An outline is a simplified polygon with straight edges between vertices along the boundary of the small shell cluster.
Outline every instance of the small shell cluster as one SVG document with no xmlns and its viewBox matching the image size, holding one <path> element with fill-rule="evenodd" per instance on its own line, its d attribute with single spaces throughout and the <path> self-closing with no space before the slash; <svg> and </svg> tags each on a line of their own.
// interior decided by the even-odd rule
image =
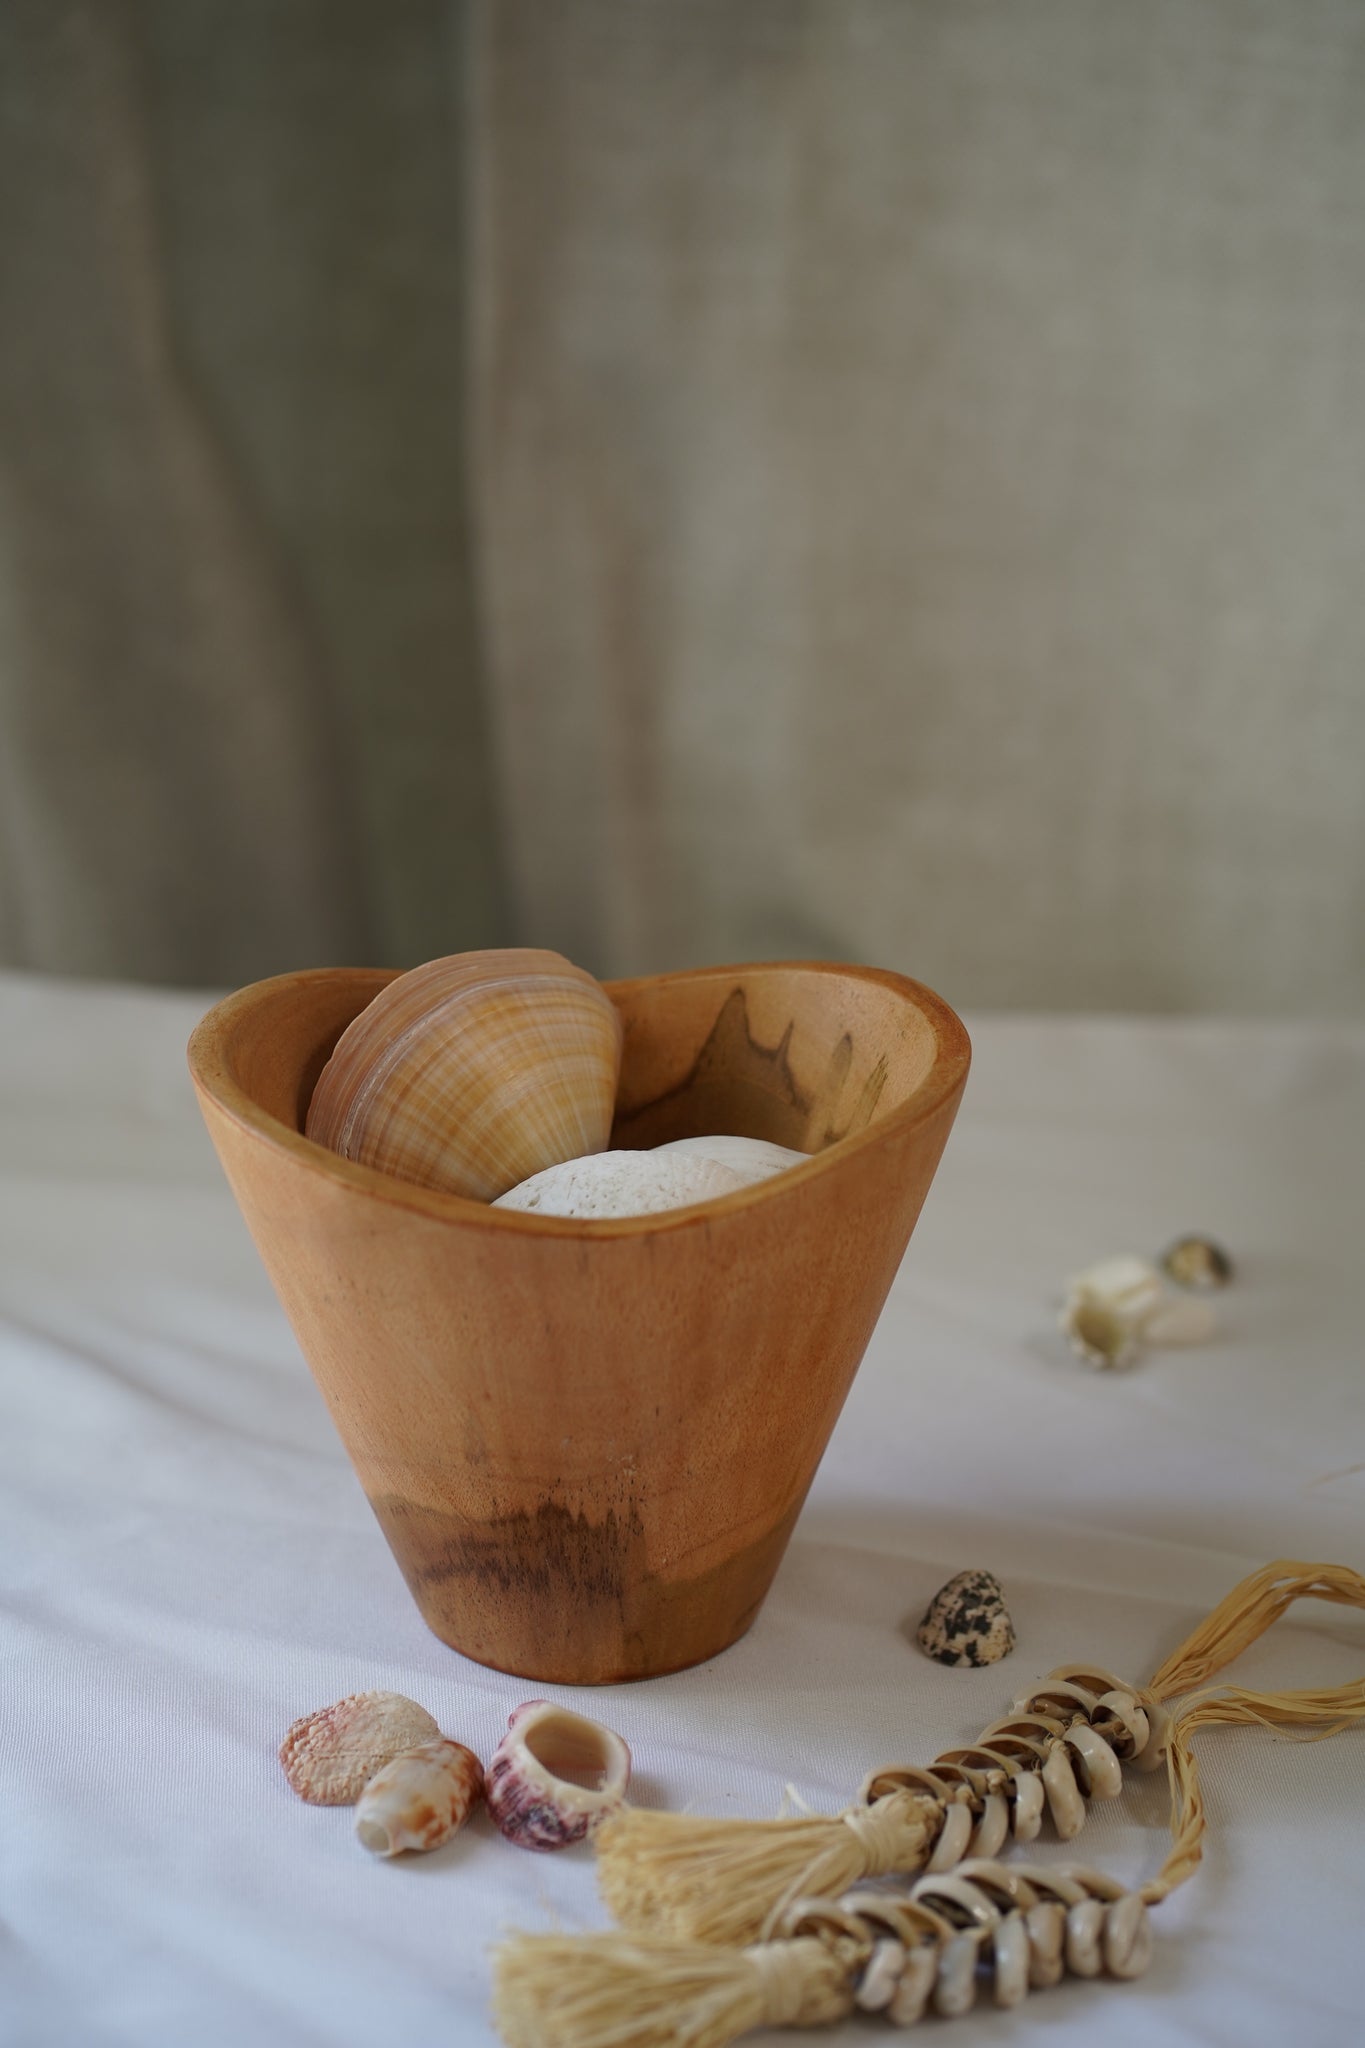
<svg viewBox="0 0 1365 2048">
<path fill-rule="evenodd" d="M 437 1721 L 419 1705 L 397 1692 L 373 1691 L 350 1695 L 329 1707 L 295 1721 L 280 1747 L 280 1760 L 293 1790 L 308 1803 L 357 1806 L 356 1829 L 363 1844 L 375 1853 L 390 1857 L 406 1849 L 432 1850 L 451 1838 L 468 1818 L 482 1793 L 482 1769 L 476 1756 L 461 1744 L 442 1737 Z"/>
<path fill-rule="evenodd" d="M 1025 1843 L 1038 1837 L 1046 1813 L 1060 1839 L 1071 1840 L 1084 1825 L 1089 1801 L 1118 1795 L 1125 1762 L 1150 1771 L 1165 1761 L 1165 1719 L 1158 1708 L 1140 1705 L 1132 1689 L 1108 1672 L 1091 1667 L 1061 1667 L 1015 1703 L 1010 1716 L 987 1727 L 973 1745 L 944 1751 L 928 1768 L 894 1765 L 870 1772 L 859 1793 L 864 1806 L 905 1790 L 921 1793 L 938 1808 L 927 1872 L 943 1873 L 969 1857 L 993 1859 L 1009 1839 Z"/>
<path fill-rule="evenodd" d="M 958 1573 L 936 1593 L 917 1628 L 916 1641 L 927 1656 L 945 1665 L 979 1667 L 999 1661 L 1015 1648 L 1015 1632 L 998 1580 L 987 1570 L 968 1570 Z"/>
<path fill-rule="evenodd" d="M 1119 1255 L 1099 1262 L 1072 1277 L 1068 1284 L 1059 1322 L 1075 1350 L 1087 1363 L 1102 1369 L 1124 1368 L 1134 1361 L 1143 1345 L 1182 1346 L 1204 1342 L 1215 1332 L 1217 1319 L 1209 1302 L 1174 1297 L 1164 1285 L 1161 1273 L 1151 1261 L 1131 1255 Z"/>
<path fill-rule="evenodd" d="M 947 1876 L 925 1874 L 904 1894 L 870 1891 L 849 1893 L 838 1901 L 800 1901 L 785 1915 L 781 1931 L 786 1940 L 812 1936 L 847 1947 L 855 1958 L 854 2007 L 903 2027 L 917 2023 L 929 2010 L 945 2018 L 971 2011 L 983 1982 L 988 1982 L 996 2006 L 1018 2006 L 1030 1990 L 1054 1985 L 1067 1973 L 1132 1979 L 1142 1974 L 1151 1959 L 1151 1928 L 1144 1900 L 1097 1871 L 1075 1866 L 1006 1865 L 991 1859 L 976 1859 Z"/>
<path fill-rule="evenodd" d="M 624 1800 L 630 1773 L 630 1752 L 622 1737 L 581 1715 L 537 1699 L 516 1708 L 486 1776 L 478 1758 L 467 1746 L 443 1736 L 431 1714 L 399 1693 L 373 1691 L 353 1695 L 293 1723 L 278 1753 L 290 1784 L 300 1797 L 312 1804 L 356 1805 L 356 1833 L 366 1848 L 383 1857 L 437 1848 L 453 1837 L 485 1794 L 491 1817 L 506 1838 L 529 1849 L 556 1849 L 581 1839 Z"/>
<path fill-rule="evenodd" d="M 502 1833 L 512 1842 L 537 1850 L 555 1850 L 582 1839 L 625 1801 L 631 1766 L 630 1750 L 620 1736 L 583 1716 L 540 1699 L 521 1704 L 509 1718 L 508 1731 L 489 1766 L 486 1785 L 487 1809 Z"/>
</svg>

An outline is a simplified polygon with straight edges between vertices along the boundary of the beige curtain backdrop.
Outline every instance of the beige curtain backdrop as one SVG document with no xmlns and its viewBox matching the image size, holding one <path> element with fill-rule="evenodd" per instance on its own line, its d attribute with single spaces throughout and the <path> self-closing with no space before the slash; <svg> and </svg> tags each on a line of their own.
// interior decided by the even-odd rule
<svg viewBox="0 0 1365 2048">
<path fill-rule="evenodd" d="M 505 924 L 468 578 L 459 19 L 444 5 L 366 0 L 0 0 L 0 954 L 17 965 L 160 980 L 233 983 L 301 964 L 414 959 L 499 939 Z"/>
<path fill-rule="evenodd" d="M 0 942 L 8 960 L 66 971 L 228 981 L 315 959 L 394 959 L 510 938 L 557 944 L 600 973 L 781 953 L 867 958 L 919 974 L 961 1004 L 1352 1014 L 1365 1010 L 1365 17 L 1356 0 L 451 0 L 51 0 L 0 3 Z"/>
</svg>

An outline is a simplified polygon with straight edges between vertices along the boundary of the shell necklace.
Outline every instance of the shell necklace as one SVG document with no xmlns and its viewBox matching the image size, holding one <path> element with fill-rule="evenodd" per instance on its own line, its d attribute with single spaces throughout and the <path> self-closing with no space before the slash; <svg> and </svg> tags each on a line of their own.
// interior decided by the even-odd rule
<svg viewBox="0 0 1365 2048">
<path fill-rule="evenodd" d="M 1145 1969 L 1152 1947 L 1147 1911 L 1185 1881 L 1199 1863 L 1207 1823 L 1191 1737 L 1214 1722 L 1306 1728 L 1326 1737 L 1365 1715 L 1365 1680 L 1333 1689 L 1259 1693 L 1206 1683 L 1304 1596 L 1365 1608 L 1365 1577 L 1345 1567 L 1279 1560 L 1238 1584 L 1142 1688 L 1087 1665 L 1062 1667 L 970 1747 L 946 1751 L 926 1770 L 897 1765 L 868 1774 L 856 1803 L 841 1814 L 761 1822 L 712 1820 L 627 1809 L 605 1822 L 597 1837 L 601 1891 L 627 1931 L 615 1935 L 521 1935 L 497 1952 L 494 2015 L 510 2048 L 719 2048 L 757 2027 L 826 2025 L 860 2009 L 908 2026 L 929 2009 L 950 2017 L 970 2009 L 984 1974 L 1003 2007 L 1069 1973 L 1134 1978 Z M 1117 1794 L 1124 1763 L 1147 1769 L 1164 1762 L 1171 1782 L 1173 1845 L 1158 1875 L 1134 1891 L 1089 1868 L 1000 1862 L 997 1851 L 1037 1835 L 1045 1807 L 1063 1840 L 1078 1832 L 1090 1799 Z M 906 1891 L 858 1891 L 861 1882 L 895 1873 L 915 1877 Z"/>
</svg>

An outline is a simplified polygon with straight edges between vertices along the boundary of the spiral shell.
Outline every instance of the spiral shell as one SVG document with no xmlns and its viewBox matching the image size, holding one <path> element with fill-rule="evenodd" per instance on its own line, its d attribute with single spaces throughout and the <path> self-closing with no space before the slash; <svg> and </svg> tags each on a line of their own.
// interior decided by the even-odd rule
<svg viewBox="0 0 1365 2048">
<path fill-rule="evenodd" d="M 439 1726 L 428 1712 L 406 1697 L 389 1691 L 370 1691 L 348 1696 L 329 1707 L 294 1721 L 279 1750 L 281 1764 L 294 1791 L 308 1803 L 331 1805 L 354 1804 L 375 1774 L 402 1752 L 440 1737 Z"/>
<path fill-rule="evenodd" d="M 389 983 L 343 1033 L 319 1078 L 307 1114 L 305 1135 L 342 1156 L 407 1181 L 488 1202 L 547 1166 L 605 1149 L 611 1133 L 623 1031 L 612 1001 L 591 977 L 551 951 L 509 949 L 454 955 L 427 963 Z"/>
<path fill-rule="evenodd" d="M 539 1850 L 557 1849 L 579 1840 L 624 1801 L 630 1770 L 630 1752 L 623 1738 L 590 1719 L 541 1699 L 521 1704 L 509 1718 L 509 1728 L 488 1769 L 485 1788 L 489 1813 L 504 1836 L 521 1846 Z"/>
<path fill-rule="evenodd" d="M 453 1739 L 441 1738 L 403 1752 L 378 1772 L 367 1784 L 356 1806 L 356 1832 L 363 1845 L 374 1853 L 388 1858 L 407 1850 L 430 1851 L 452 1838 L 468 1817 L 482 1792 L 483 1774 L 479 1759 L 466 1747 Z"/>
</svg>

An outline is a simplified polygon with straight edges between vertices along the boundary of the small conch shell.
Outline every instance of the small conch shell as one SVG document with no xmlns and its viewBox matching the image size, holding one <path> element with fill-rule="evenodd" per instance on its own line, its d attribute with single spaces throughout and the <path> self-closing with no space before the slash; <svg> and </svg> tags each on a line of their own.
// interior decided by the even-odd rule
<svg viewBox="0 0 1365 2048">
<path fill-rule="evenodd" d="M 508 1731 L 487 1769 L 485 1792 L 489 1812 L 502 1834 L 518 1845 L 539 1850 L 555 1850 L 581 1839 L 624 1802 L 630 1771 L 630 1751 L 621 1736 L 585 1717 L 541 1699 L 520 1705 L 510 1716 Z"/>
<path fill-rule="evenodd" d="M 615 1005 L 593 978 L 555 953 L 527 948 L 457 954 L 428 963 L 390 982 L 343 1032 L 315 1087 L 304 1134 L 342 1156 L 400 1179 L 488 1202 L 547 1166 L 603 1150 L 610 1139 L 623 1031 Z"/>
<path fill-rule="evenodd" d="M 405 1696 L 389 1691 L 368 1691 L 346 1697 L 329 1707 L 294 1721 L 278 1753 L 290 1785 L 305 1802 L 324 1805 L 354 1804 L 372 1777 L 400 1753 L 441 1736 L 439 1726 L 430 1714 Z"/>
<path fill-rule="evenodd" d="M 455 1740 L 442 1738 L 403 1752 L 376 1773 L 364 1789 L 356 1807 L 356 1832 L 364 1847 L 387 1858 L 407 1850 L 424 1851 L 436 1849 L 452 1837 L 468 1817 L 483 1790 L 483 1771 L 477 1755 Z"/>
<path fill-rule="evenodd" d="M 1078 1354 L 1092 1364 L 1106 1369 L 1129 1364 L 1146 1332 L 1148 1322 L 1165 1297 L 1160 1275 L 1150 1261 L 1124 1255 L 1103 1260 L 1073 1277 L 1068 1286 L 1060 1323 Z"/>
</svg>

